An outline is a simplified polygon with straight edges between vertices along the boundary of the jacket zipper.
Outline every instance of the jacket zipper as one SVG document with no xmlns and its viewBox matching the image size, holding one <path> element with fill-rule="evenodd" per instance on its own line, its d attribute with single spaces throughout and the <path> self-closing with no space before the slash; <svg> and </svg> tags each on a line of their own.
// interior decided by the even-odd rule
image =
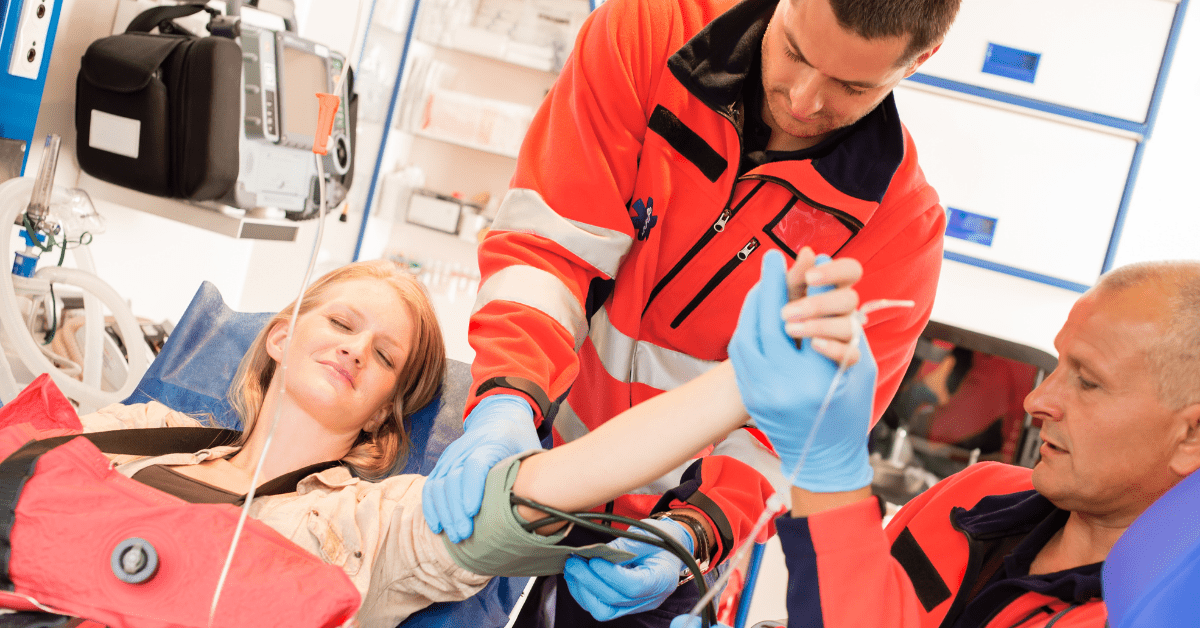
<svg viewBox="0 0 1200 628">
<path fill-rule="evenodd" d="M 970 591 L 979 575 L 982 565 L 982 556 L 979 547 L 979 541 L 970 533 L 959 525 L 958 516 L 959 512 L 966 512 L 965 508 L 953 507 L 949 516 L 953 528 L 964 535 L 968 542 L 968 559 L 963 579 L 939 628 L 950 628 L 956 623 L 968 602 L 965 591 Z"/>
<path fill-rule="evenodd" d="M 775 183 L 787 189 L 795 196 L 813 208 L 829 214 L 836 218 L 852 231 L 852 237 L 858 233 L 864 226 L 863 222 L 846 212 L 833 207 L 816 202 L 802 193 L 787 180 L 769 175 L 755 174 L 745 174 L 743 178 Z"/>
<path fill-rule="evenodd" d="M 657 296 L 708 243 L 718 234 L 723 232 L 728 222 L 766 182 L 762 182 L 749 192 L 736 207 L 731 207 L 733 196 L 737 184 L 736 180 L 725 207 L 715 221 L 688 251 L 656 285 L 650 294 L 643 309 L 643 317 L 648 310 L 651 304 Z"/>
<path fill-rule="evenodd" d="M 752 239 L 712 277 L 671 323 L 670 328 L 675 329 L 708 297 L 711 292 L 759 247 L 760 243 L 756 237 Z"/>
</svg>

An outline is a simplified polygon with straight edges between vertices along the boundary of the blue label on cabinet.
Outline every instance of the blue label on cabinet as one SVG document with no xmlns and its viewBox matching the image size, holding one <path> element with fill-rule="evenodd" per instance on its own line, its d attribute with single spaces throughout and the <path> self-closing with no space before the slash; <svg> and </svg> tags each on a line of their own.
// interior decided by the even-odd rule
<svg viewBox="0 0 1200 628">
<path fill-rule="evenodd" d="M 1030 83 L 1034 83 L 1041 54 L 995 44 L 989 42 L 982 69 L 983 72 L 1014 79 Z"/>
<path fill-rule="evenodd" d="M 991 247 L 998 219 L 968 212 L 948 206 L 948 216 L 946 233 L 947 237 L 952 237 Z"/>
</svg>

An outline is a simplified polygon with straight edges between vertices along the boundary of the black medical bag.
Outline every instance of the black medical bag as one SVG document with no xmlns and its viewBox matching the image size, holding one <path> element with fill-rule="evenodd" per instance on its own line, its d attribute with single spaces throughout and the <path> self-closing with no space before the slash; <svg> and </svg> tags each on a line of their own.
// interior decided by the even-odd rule
<svg viewBox="0 0 1200 628">
<path fill-rule="evenodd" d="M 217 36 L 200 37 L 170 26 L 170 20 L 206 10 L 203 5 L 181 5 L 153 8 L 137 16 L 124 33 L 93 41 L 83 56 L 77 82 L 75 118 L 78 162 L 85 172 L 99 179 L 154 195 L 201 201 L 221 198 L 238 179 L 242 57 L 241 47 L 230 38 Z M 148 32 L 158 26 L 160 35 Z"/>
</svg>

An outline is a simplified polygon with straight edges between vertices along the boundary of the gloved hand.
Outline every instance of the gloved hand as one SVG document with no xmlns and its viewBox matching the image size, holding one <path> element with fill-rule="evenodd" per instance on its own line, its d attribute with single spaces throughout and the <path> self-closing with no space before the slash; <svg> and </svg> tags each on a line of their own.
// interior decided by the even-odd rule
<svg viewBox="0 0 1200 628">
<path fill-rule="evenodd" d="M 672 620 L 669 628 L 702 628 L 703 624 L 699 617 L 692 615 L 680 615 Z M 723 624 L 718 623 L 711 628 L 731 628 Z"/>
<path fill-rule="evenodd" d="M 481 508 L 486 477 L 491 468 L 504 459 L 527 450 L 541 448 L 534 424 L 534 412 L 526 400 L 518 395 L 497 394 L 482 399 L 466 418 L 464 425 L 465 433 L 445 449 L 423 487 L 422 506 L 424 516 L 433 533 L 445 532 L 451 542 L 458 543 L 473 534 L 473 518 Z"/>
<path fill-rule="evenodd" d="M 683 561 L 668 551 L 630 539 L 620 538 L 607 544 L 613 548 L 628 551 L 639 556 L 617 565 L 600 558 L 587 559 L 570 555 L 565 565 L 564 576 L 574 599 L 598 621 L 606 621 L 629 614 L 656 608 L 677 589 L 681 571 L 684 567 Z M 676 539 L 690 552 L 694 552 L 693 540 L 683 524 L 670 520 L 643 519 L 642 523 L 656 526 Z"/>
<path fill-rule="evenodd" d="M 800 350 L 785 332 L 781 311 L 788 297 L 783 256 L 770 250 L 764 257 L 760 282 L 748 293 L 728 350 L 743 402 L 758 428 L 765 433 L 781 459 L 784 477 L 791 477 L 807 445 L 809 450 L 794 485 L 813 492 L 832 492 L 853 490 L 869 485 L 872 478 L 867 449 L 867 444 L 876 375 L 876 366 L 864 336 L 859 340 L 860 360 L 846 371 L 821 423 L 815 426 L 816 416 L 838 367 L 833 361 L 817 353 L 806 338 Z M 809 295 L 820 289 L 810 288 Z"/>
</svg>

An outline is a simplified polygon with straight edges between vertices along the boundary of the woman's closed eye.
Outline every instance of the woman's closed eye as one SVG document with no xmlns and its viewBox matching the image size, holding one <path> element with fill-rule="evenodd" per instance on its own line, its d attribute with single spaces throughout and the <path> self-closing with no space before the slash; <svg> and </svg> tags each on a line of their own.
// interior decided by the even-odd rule
<svg viewBox="0 0 1200 628">
<path fill-rule="evenodd" d="M 394 368 L 394 364 L 386 352 L 381 350 L 377 350 L 376 352 L 381 361 L 386 367 L 390 369 Z"/>
<path fill-rule="evenodd" d="M 336 317 L 329 317 L 330 324 L 334 327 L 341 330 L 345 331 L 349 331 L 350 329 L 349 325 L 344 322 Z"/>
</svg>

